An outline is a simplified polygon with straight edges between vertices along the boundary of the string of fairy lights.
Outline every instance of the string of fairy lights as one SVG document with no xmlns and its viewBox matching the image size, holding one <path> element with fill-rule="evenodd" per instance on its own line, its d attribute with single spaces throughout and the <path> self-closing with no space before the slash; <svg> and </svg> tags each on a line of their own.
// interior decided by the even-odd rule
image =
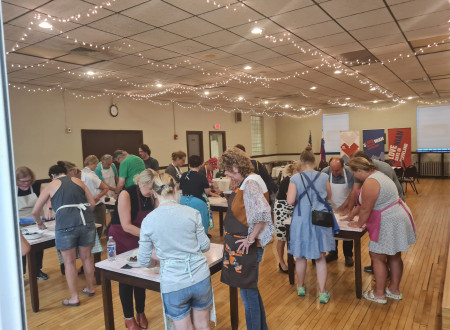
<svg viewBox="0 0 450 330">
<path fill-rule="evenodd" d="M 222 93 L 216 93 L 210 96 L 210 91 L 217 87 L 222 87 L 234 82 L 241 84 L 259 84 L 266 88 L 270 88 L 270 82 L 277 82 L 301 77 L 308 74 L 313 70 L 319 71 L 324 68 L 333 69 L 335 74 L 344 74 L 349 77 L 353 77 L 362 85 L 368 85 L 370 92 L 376 92 L 396 103 L 391 109 L 406 102 L 392 92 L 379 86 L 366 77 L 362 78 L 358 71 L 346 67 L 355 64 L 361 66 L 378 64 L 384 65 L 413 57 L 426 51 L 423 49 L 444 45 L 450 37 L 421 48 L 410 54 L 400 54 L 392 58 L 381 61 L 362 61 L 358 60 L 352 61 L 338 60 L 334 63 L 329 61 L 329 56 L 318 49 L 302 47 L 292 36 L 288 31 L 281 36 L 275 36 L 263 33 L 262 28 L 258 33 L 270 42 L 290 44 L 301 52 L 315 58 L 320 58 L 321 63 L 307 70 L 279 77 L 272 77 L 260 76 L 246 72 L 233 72 L 229 68 L 225 68 L 221 71 L 209 72 L 200 65 L 193 65 L 189 58 L 177 64 L 168 64 L 157 62 L 145 57 L 142 53 L 133 54 L 154 67 L 168 70 L 175 69 L 178 65 L 200 71 L 204 75 L 225 79 L 199 87 L 176 84 L 154 93 L 138 94 L 134 93 L 114 94 L 116 96 L 123 96 L 157 102 L 151 99 L 167 95 L 180 95 L 194 93 L 199 97 L 208 101 L 222 99 L 231 104 L 244 104 L 251 107 L 264 107 L 263 114 L 267 111 L 275 111 L 275 116 L 288 114 L 285 110 L 297 112 L 312 111 L 313 115 L 319 110 L 308 109 L 304 106 L 297 107 L 287 104 L 276 103 L 269 105 L 267 100 L 260 100 L 256 103 L 247 100 L 242 96 L 230 98 Z M 114 78 L 126 85 L 141 89 L 156 88 L 164 87 L 160 82 L 145 84 L 135 83 L 112 72 L 96 73 L 92 71 L 84 72 L 77 72 L 64 68 L 61 64 L 48 60 L 42 63 L 32 65 L 10 64 L 10 68 L 17 68 L 25 70 L 37 67 L 45 67 L 50 64 L 57 65 L 57 69 L 71 75 L 92 80 L 106 78 Z M 27 31 L 33 31 L 33 28 L 46 22 L 61 23 L 77 22 L 82 18 L 98 14 L 99 10 L 112 5 L 117 0 L 111 0 L 92 7 L 85 12 L 62 18 L 36 13 L 27 26 Z M 95 49 L 108 50 L 121 48 L 122 46 L 117 47 L 97 44 L 77 39 L 60 30 L 57 35 L 78 44 Z M 228 12 L 236 12 L 241 7 L 245 7 L 244 1 L 238 0 L 238 3 L 221 4 L 217 1 L 207 0 L 205 2 L 218 8 L 234 9 Z M 361 104 L 328 100 L 327 104 L 355 108 L 366 107 Z M 18 42 L 25 42 L 29 33 L 24 33 L 8 54 L 15 51 L 20 47 Z M 13 84 L 14 88 L 30 91 L 48 91 L 53 89 L 29 88 Z M 234 107 L 230 111 L 256 111 L 239 109 Z M 303 97 L 308 98 L 308 94 L 298 91 Z M 227 110 L 215 105 L 212 109 Z M 132 44 L 121 44 L 132 49 Z M 200 102 L 194 105 L 202 107 L 202 103 Z M 314 90 L 318 86 L 313 86 L 309 89 Z M 254 20 L 255 26 L 259 23 Z M 171 100 L 172 103 L 177 101 Z"/>
</svg>

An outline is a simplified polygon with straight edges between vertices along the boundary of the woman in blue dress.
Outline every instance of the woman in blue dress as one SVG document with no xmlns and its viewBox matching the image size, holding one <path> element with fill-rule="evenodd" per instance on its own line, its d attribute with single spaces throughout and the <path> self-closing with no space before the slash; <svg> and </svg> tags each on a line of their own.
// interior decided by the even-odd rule
<svg viewBox="0 0 450 330">
<path fill-rule="evenodd" d="M 330 296 L 329 292 L 325 290 L 327 275 L 327 269 L 325 257 L 326 253 L 335 249 L 335 244 L 333 236 L 333 228 L 317 226 L 312 224 L 311 205 L 305 192 L 306 189 L 314 209 L 318 211 L 327 211 L 326 200 L 331 198 L 331 190 L 327 175 L 314 170 L 315 159 L 310 147 L 308 147 L 300 154 L 301 172 L 292 176 L 287 195 L 287 202 L 291 205 L 295 205 L 290 232 L 290 236 L 289 253 L 293 255 L 296 259 L 297 292 L 299 296 L 306 296 L 306 290 L 304 282 L 308 258 L 316 261 L 316 266 L 317 278 L 319 286 L 319 301 L 322 303 L 327 303 Z"/>
</svg>

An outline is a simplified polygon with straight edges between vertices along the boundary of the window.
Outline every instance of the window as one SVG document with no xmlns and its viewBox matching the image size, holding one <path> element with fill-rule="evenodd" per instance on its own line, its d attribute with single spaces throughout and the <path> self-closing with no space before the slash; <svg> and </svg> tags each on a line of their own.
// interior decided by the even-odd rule
<svg viewBox="0 0 450 330">
<path fill-rule="evenodd" d="M 423 107 L 417 109 L 417 151 L 426 151 L 431 152 L 433 151 L 446 152 L 450 151 L 450 106 L 446 105 L 446 106 Z"/>
<path fill-rule="evenodd" d="M 325 145 L 325 150 L 327 153 L 334 152 L 340 152 L 341 148 L 340 137 L 340 131 L 349 131 L 349 116 L 348 112 L 343 114 L 323 115 L 323 130 Z"/>
<path fill-rule="evenodd" d="M 264 154 L 264 145 L 263 140 L 264 132 L 263 117 L 255 116 L 251 116 L 251 133 L 252 151 L 252 155 L 260 155 Z"/>
</svg>

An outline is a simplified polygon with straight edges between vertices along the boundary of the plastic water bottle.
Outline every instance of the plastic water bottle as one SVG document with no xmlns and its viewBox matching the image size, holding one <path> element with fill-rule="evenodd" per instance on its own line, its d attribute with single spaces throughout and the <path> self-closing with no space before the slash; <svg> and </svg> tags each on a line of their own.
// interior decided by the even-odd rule
<svg viewBox="0 0 450 330">
<path fill-rule="evenodd" d="M 110 261 L 114 261 L 116 258 L 116 245 L 115 241 L 114 241 L 112 236 L 109 236 L 109 238 L 107 242 L 107 248 L 108 260 Z"/>
</svg>

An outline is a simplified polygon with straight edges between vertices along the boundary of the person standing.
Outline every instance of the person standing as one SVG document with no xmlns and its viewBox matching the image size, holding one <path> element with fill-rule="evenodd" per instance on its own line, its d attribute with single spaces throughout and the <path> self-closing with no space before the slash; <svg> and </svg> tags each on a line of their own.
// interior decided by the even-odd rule
<svg viewBox="0 0 450 330">
<path fill-rule="evenodd" d="M 192 208 L 178 204 L 174 199 L 176 185 L 173 177 L 165 173 L 155 176 L 153 187 L 159 201 L 159 206 L 145 218 L 142 224 L 139 243 L 138 264 L 144 267 L 150 266 L 153 248 L 160 261 L 161 275 L 161 289 L 164 315 L 174 321 L 175 329 L 193 329 L 192 325 L 197 329 L 209 329 L 209 323 L 210 309 L 213 304 L 213 297 L 210 273 L 206 257 L 201 253 L 208 251 L 210 247 L 210 242 L 203 229 L 199 212 Z M 167 323 L 165 328 L 170 328 Z"/>
<path fill-rule="evenodd" d="M 17 202 L 19 215 L 19 218 L 33 218 L 32 211 L 40 195 L 41 185 L 35 183 L 35 175 L 31 169 L 27 167 L 20 167 L 16 169 L 17 198 Z M 36 252 L 37 278 L 39 280 L 48 280 L 48 275 L 42 271 L 44 251 Z M 23 272 L 26 273 L 26 258 L 24 255 L 22 258 Z"/>
<path fill-rule="evenodd" d="M 143 144 L 139 146 L 138 151 L 141 158 L 144 162 L 146 168 L 150 168 L 157 172 L 158 174 L 159 170 L 159 165 L 158 161 L 154 158 L 151 157 L 151 151 L 147 144 Z"/>
<path fill-rule="evenodd" d="M 137 156 L 129 154 L 125 151 L 119 149 L 114 152 L 113 159 L 120 163 L 119 173 L 119 177 L 115 193 L 119 194 L 122 189 L 134 185 L 134 176 L 140 173 L 145 169 L 145 165 L 143 160 Z"/>
<path fill-rule="evenodd" d="M 334 157 L 330 159 L 329 166 L 323 169 L 322 172 L 328 175 L 332 193 L 331 198 L 332 206 L 336 213 L 338 213 L 348 204 L 353 203 L 353 197 L 352 192 L 354 184 L 354 176 L 348 167 L 344 163 L 343 159 L 339 157 Z M 343 241 L 343 249 L 345 260 L 345 267 L 351 267 L 354 265 L 353 256 L 353 241 Z M 326 261 L 330 262 L 338 259 L 338 239 L 335 243 L 336 247 L 336 250 L 329 253 L 326 257 Z"/>
<path fill-rule="evenodd" d="M 240 293 L 245 310 L 247 329 L 262 330 L 268 329 L 263 301 L 258 289 L 259 264 L 262 259 L 264 248 L 272 239 L 274 228 L 272 222 L 271 209 L 269 203 L 269 195 L 266 185 L 260 176 L 253 173 L 253 167 L 249 158 L 241 149 L 234 147 L 225 151 L 219 159 L 219 167 L 224 170 L 226 175 L 236 182 L 240 183 L 230 196 L 228 200 L 228 209 L 224 222 L 226 234 L 224 238 L 224 255 L 221 281 L 229 286 L 240 288 Z"/>
<path fill-rule="evenodd" d="M 158 205 L 152 189 L 153 183 L 156 172 L 150 169 L 146 169 L 134 177 L 135 184 L 124 189 L 120 194 L 116 202 L 108 235 L 113 237 L 116 243 L 116 249 L 118 255 L 130 250 L 138 248 L 139 244 L 140 230 L 143 219 Z M 119 282 L 119 294 L 125 319 L 125 326 L 129 329 L 135 330 L 142 329 L 147 329 L 148 322 L 144 312 L 146 292 L 144 288 L 137 287 Z M 136 315 L 135 320 L 133 306 L 133 296 L 134 296 Z"/>
<path fill-rule="evenodd" d="M 186 160 L 186 153 L 182 151 L 176 151 L 178 152 L 173 152 L 171 156 L 172 158 L 172 163 L 168 165 L 165 171 L 165 173 L 167 173 L 172 176 L 175 180 L 177 184 L 179 183 L 181 178 L 182 172 L 180 168 L 180 167 L 184 165 Z"/>
<path fill-rule="evenodd" d="M 117 184 L 118 180 L 118 172 L 116 167 L 113 162 L 113 158 L 110 154 L 106 154 L 101 157 L 100 161 L 97 165 L 96 169 L 94 171 L 101 181 L 102 181 L 107 185 L 109 189 L 108 196 L 110 197 L 114 197 Z"/>
</svg>

